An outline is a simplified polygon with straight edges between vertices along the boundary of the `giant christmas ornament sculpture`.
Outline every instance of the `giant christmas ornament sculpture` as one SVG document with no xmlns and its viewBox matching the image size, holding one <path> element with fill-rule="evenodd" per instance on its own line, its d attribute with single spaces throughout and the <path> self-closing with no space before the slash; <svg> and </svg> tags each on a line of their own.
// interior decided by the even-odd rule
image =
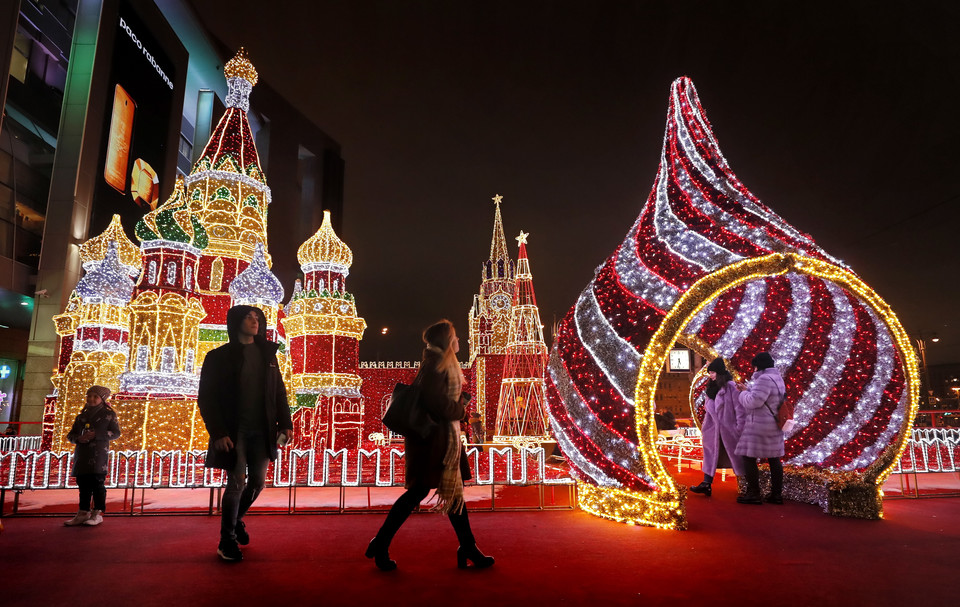
<svg viewBox="0 0 960 607">
<path fill-rule="evenodd" d="M 880 487 L 905 446 L 917 404 L 917 363 L 906 334 L 890 308 L 849 269 L 761 203 L 737 179 L 723 157 L 689 78 L 673 82 L 659 172 L 648 200 L 622 244 L 602 266 L 563 321 L 550 359 L 548 387 L 552 428 L 580 482 L 580 506 L 599 515 L 622 521 L 679 529 L 686 526 L 682 494 L 655 451 L 654 396 L 666 355 L 676 341 L 709 358 L 723 355 L 742 376 L 749 377 L 752 355 L 768 349 L 786 379 L 787 397 L 795 401 L 798 426 L 786 439 L 786 497 L 817 502 L 834 514 L 872 518 L 882 515 Z"/>
</svg>

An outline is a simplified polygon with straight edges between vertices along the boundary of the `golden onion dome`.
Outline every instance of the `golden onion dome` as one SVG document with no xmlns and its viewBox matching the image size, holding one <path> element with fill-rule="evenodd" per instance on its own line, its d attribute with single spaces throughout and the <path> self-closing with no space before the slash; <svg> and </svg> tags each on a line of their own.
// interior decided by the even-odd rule
<svg viewBox="0 0 960 607">
<path fill-rule="evenodd" d="M 352 251 L 346 244 L 341 241 L 332 228 L 330 212 L 325 210 L 322 224 L 320 228 L 312 237 L 302 244 L 298 250 L 298 260 L 306 272 L 311 264 L 320 264 L 332 266 L 333 271 L 344 271 L 352 265 Z"/>
<path fill-rule="evenodd" d="M 227 79 L 234 78 L 241 78 L 248 81 L 251 86 L 256 86 L 258 79 L 258 75 L 256 70 L 246 54 L 246 52 L 242 46 L 235 56 L 224 65 L 224 74 Z"/>
<path fill-rule="evenodd" d="M 89 271 L 105 259 L 111 240 L 116 242 L 119 263 L 124 266 L 130 276 L 135 277 L 140 274 L 142 263 L 142 256 L 140 248 L 132 243 L 125 233 L 118 214 L 114 214 L 109 225 L 101 234 L 89 239 L 80 246 L 80 256 L 84 270 Z"/>
</svg>

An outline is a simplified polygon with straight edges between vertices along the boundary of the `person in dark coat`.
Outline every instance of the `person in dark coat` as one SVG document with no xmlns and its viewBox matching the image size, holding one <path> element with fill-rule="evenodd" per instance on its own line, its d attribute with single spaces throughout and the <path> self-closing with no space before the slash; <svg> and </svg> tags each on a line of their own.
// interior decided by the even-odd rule
<svg viewBox="0 0 960 607">
<path fill-rule="evenodd" d="M 200 375 L 198 395 L 198 407 L 210 438 L 205 466 L 228 471 L 227 486 L 221 500 L 222 516 L 218 554 L 224 561 L 242 561 L 242 553 L 238 545 L 247 545 L 250 539 L 242 519 L 263 488 L 268 462 L 277 459 L 278 441 L 285 444 L 293 435 L 291 417 L 286 392 L 276 354 L 279 345 L 266 339 L 266 320 L 262 311 L 254 307 L 241 305 L 230 308 L 227 313 L 228 343 L 209 352 L 205 357 Z"/>
<path fill-rule="evenodd" d="M 758 458 L 766 458 L 769 463 L 771 482 L 771 492 L 764 500 L 770 503 L 782 504 L 783 469 L 781 459 L 785 453 L 783 431 L 779 428 L 777 415 L 785 394 L 785 384 L 779 371 L 775 366 L 772 356 L 766 352 L 759 352 L 752 361 L 755 370 L 749 383 L 739 395 L 740 411 L 738 418 L 738 427 L 741 431 L 735 453 L 743 458 L 747 488 L 745 494 L 737 498 L 738 503 L 759 505 L 763 503 L 759 483 Z"/>
<path fill-rule="evenodd" d="M 106 497 L 105 480 L 108 472 L 109 450 L 109 442 L 119 437 L 121 433 L 116 413 L 108 403 L 112 391 L 107 387 L 95 385 L 89 388 L 86 395 L 86 405 L 77 416 L 67 436 L 68 440 L 76 445 L 75 449 L 72 474 L 76 479 L 79 491 L 79 507 L 77 515 L 63 524 L 67 526 L 95 526 L 102 523 Z M 95 507 L 91 511 L 91 498 Z"/>
<path fill-rule="evenodd" d="M 712 495 L 712 482 L 717 468 L 732 468 L 737 476 L 741 476 L 743 472 L 742 458 L 734 455 L 739 437 L 737 430 L 738 389 L 722 358 L 717 357 L 708 366 L 708 375 L 710 379 L 706 387 L 705 412 L 701 428 L 703 458 L 702 467 L 704 479 L 699 485 L 691 486 L 690 492 L 702 494 L 708 497 Z"/>
<path fill-rule="evenodd" d="M 481 418 L 478 412 L 474 412 L 470 414 L 468 421 L 471 434 L 472 442 L 476 444 L 482 444 L 485 440 L 485 434 Z"/>
<path fill-rule="evenodd" d="M 418 406 L 424 407 L 437 425 L 427 437 L 405 436 L 405 493 L 398 498 L 377 534 L 368 545 L 365 556 L 374 559 L 377 567 L 385 571 L 395 569 L 397 563 L 389 558 L 389 546 L 396 533 L 411 513 L 429 493 L 431 489 L 436 489 L 437 510 L 448 515 L 460 544 L 457 553 L 458 567 L 465 568 L 470 560 L 478 569 L 494 565 L 494 558 L 483 555 L 479 550 L 471 530 L 463 494 L 463 481 L 471 478 L 470 468 L 460 436 L 460 422 L 466 418 L 466 403 L 469 397 L 462 391 L 464 380 L 456 355 L 459 350 L 459 341 L 452 323 L 443 320 L 426 329 L 423 334 L 425 347 L 417 380 L 421 386 Z"/>
</svg>

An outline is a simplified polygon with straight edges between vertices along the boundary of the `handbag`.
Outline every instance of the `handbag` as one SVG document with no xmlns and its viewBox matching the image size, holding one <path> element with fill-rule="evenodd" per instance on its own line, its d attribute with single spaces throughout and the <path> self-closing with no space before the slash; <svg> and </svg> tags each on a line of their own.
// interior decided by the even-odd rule
<svg viewBox="0 0 960 607">
<path fill-rule="evenodd" d="M 772 409 L 767 405 L 768 410 L 773 414 L 777 421 L 778 427 L 785 432 L 791 432 L 797 424 L 794 420 L 794 403 L 785 401 L 785 395 L 780 394 L 781 400 L 780 405 L 775 415 Z M 779 386 L 778 393 L 779 395 Z"/>
<path fill-rule="evenodd" d="M 389 403 L 382 419 L 383 424 L 394 433 L 407 437 L 427 438 L 437 425 L 420 402 L 421 387 L 418 376 L 411 385 L 397 383 L 392 393 Z"/>
</svg>

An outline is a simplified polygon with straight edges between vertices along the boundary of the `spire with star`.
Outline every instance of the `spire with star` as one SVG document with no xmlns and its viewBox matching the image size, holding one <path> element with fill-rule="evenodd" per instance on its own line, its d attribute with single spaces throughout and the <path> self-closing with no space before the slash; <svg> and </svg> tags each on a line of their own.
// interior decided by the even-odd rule
<svg viewBox="0 0 960 607">
<path fill-rule="evenodd" d="M 528 446 L 550 440 L 545 397 L 545 374 L 547 351 L 543 336 L 543 327 L 540 321 L 526 247 L 529 234 L 522 231 L 516 239 L 519 246 L 518 263 L 506 351 L 507 356 L 498 404 L 494 442 L 514 443 L 520 446 Z"/>
</svg>

